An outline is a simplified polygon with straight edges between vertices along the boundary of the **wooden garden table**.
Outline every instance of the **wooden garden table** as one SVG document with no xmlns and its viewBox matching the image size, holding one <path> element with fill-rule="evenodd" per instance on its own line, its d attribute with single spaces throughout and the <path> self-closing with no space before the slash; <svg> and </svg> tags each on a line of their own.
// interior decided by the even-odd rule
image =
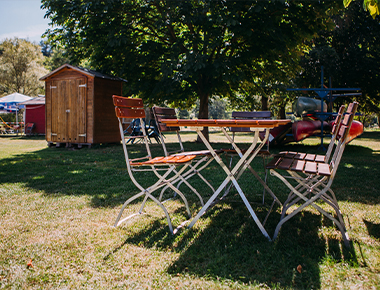
<svg viewBox="0 0 380 290">
<path fill-rule="evenodd" d="M 233 184 L 251 215 L 264 236 L 271 240 L 267 232 L 262 224 L 259 220 L 238 183 L 238 180 L 246 168 L 250 167 L 250 164 L 260 150 L 266 142 L 269 136 L 269 132 L 272 128 L 289 123 L 292 120 L 241 120 L 231 119 L 223 120 L 199 119 L 195 120 L 181 119 L 164 119 L 161 121 L 170 127 L 186 126 L 194 129 L 205 145 L 210 151 L 213 157 L 225 172 L 227 176 L 200 211 L 194 218 L 189 225 L 190 229 L 205 212 L 215 200 L 230 181 Z M 240 158 L 236 165 L 230 170 L 223 162 L 221 158 L 216 154 L 215 150 L 201 132 L 204 127 L 219 127 L 222 131 L 227 139 L 236 151 Z M 251 128 L 251 130 L 254 134 L 253 142 L 243 154 L 229 134 L 226 129 L 232 127 L 242 127 Z M 265 183 L 256 174 L 255 176 L 265 187 L 270 194 L 271 194 L 275 201 L 282 205 L 277 198 Z M 261 143 L 258 144 L 259 136 L 259 131 L 265 131 L 265 136 Z"/>
</svg>

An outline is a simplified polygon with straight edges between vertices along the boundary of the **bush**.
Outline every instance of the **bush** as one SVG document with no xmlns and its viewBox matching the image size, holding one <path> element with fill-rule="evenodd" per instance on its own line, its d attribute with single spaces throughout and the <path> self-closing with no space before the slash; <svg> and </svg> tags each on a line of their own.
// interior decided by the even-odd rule
<svg viewBox="0 0 380 290">
<path fill-rule="evenodd" d="M 4 121 L 5 122 L 16 122 L 16 113 L 2 113 L 4 114 L 0 114 L 0 116 Z M 23 114 L 23 110 L 19 110 L 18 113 L 18 121 L 20 122 L 24 121 L 22 119 Z M 1 122 L 1 118 L 0 120 Z"/>
</svg>

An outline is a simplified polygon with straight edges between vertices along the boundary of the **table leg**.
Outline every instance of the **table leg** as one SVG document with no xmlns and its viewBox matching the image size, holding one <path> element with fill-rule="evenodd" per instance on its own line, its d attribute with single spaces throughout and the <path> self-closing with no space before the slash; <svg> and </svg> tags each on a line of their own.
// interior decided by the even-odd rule
<svg viewBox="0 0 380 290">
<path fill-rule="evenodd" d="M 257 129 L 255 132 L 254 140 L 253 142 L 244 155 L 242 155 L 240 150 L 238 149 L 240 152 L 241 158 L 235 166 L 231 172 L 215 152 L 214 150 L 206 138 L 205 138 L 200 129 L 196 129 L 197 133 L 211 153 L 214 158 L 219 164 L 227 174 L 227 177 L 211 197 L 192 221 L 188 227 L 191 228 L 196 222 L 204 213 L 217 197 L 227 184 L 231 181 L 235 187 L 255 222 L 264 236 L 271 240 L 268 234 L 257 217 L 250 204 L 239 185 L 235 177 L 236 174 L 239 175 L 240 171 L 246 168 L 245 164 L 247 159 L 250 155 L 255 147 L 257 143 L 259 135 L 259 131 Z M 250 159 L 252 160 L 256 155 L 258 151 L 256 151 Z"/>
</svg>

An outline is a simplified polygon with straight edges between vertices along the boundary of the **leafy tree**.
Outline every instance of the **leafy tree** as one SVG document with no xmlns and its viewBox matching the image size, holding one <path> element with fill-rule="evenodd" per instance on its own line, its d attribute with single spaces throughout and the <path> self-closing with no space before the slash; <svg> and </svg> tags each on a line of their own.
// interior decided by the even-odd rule
<svg viewBox="0 0 380 290">
<path fill-rule="evenodd" d="M 57 27 L 47 32 L 51 43 L 61 43 L 73 58 L 73 64 L 87 58 L 95 69 L 127 79 L 131 94 L 137 94 L 153 103 L 168 99 L 176 106 L 189 107 L 199 98 L 199 118 L 208 118 L 209 100 L 213 95 L 232 96 L 241 87 L 243 82 L 258 82 L 276 83 L 271 78 L 280 74 L 285 76 L 302 52 L 304 39 L 311 38 L 318 31 L 329 25 L 328 15 L 341 5 L 342 1 L 238 1 L 192 0 L 188 1 L 166 0 L 124 0 L 84 1 L 42 0 L 42 7 L 47 10 L 47 15 Z"/>
<path fill-rule="evenodd" d="M 42 54 L 46 57 L 50 57 L 52 52 L 52 48 L 51 47 L 47 41 L 40 41 L 41 50 Z"/>
<path fill-rule="evenodd" d="M 224 98 L 222 98 L 219 96 L 213 96 L 209 103 L 209 111 L 208 118 L 215 119 L 226 119 L 231 117 L 231 115 L 229 111 L 228 112 L 229 103 L 228 99 Z M 195 106 L 192 110 L 191 113 L 189 112 L 187 117 L 193 116 L 199 118 L 199 112 L 200 104 L 198 99 L 195 104 Z M 184 112 L 182 115 L 185 116 Z"/>
<path fill-rule="evenodd" d="M 361 88 L 362 95 L 354 98 L 359 101 L 361 112 L 367 114 L 375 113 L 380 114 L 380 46 L 379 38 L 380 32 L 380 27 L 379 22 L 365 15 L 362 11 L 360 2 L 355 2 L 346 10 L 342 11 L 342 14 L 333 18 L 337 26 L 333 31 L 324 33 L 318 38 L 314 39 L 314 47 L 309 54 L 307 54 L 303 62 L 303 80 L 300 85 L 320 86 L 320 73 L 321 65 L 325 66 L 325 83 L 327 84 L 327 78 L 331 77 L 333 87 L 352 88 Z M 346 101 L 347 97 L 345 99 L 337 100 L 337 105 L 341 102 Z"/>
<path fill-rule="evenodd" d="M 364 0 L 363 3 L 363 7 L 365 11 L 368 11 L 373 18 L 373 19 L 377 18 L 375 17 L 380 14 L 380 0 Z M 343 0 L 344 5 L 346 8 L 350 5 L 353 0 Z"/>
<path fill-rule="evenodd" d="M 22 39 L 15 38 L 13 39 L 7 39 L 0 43 L 0 94 L 6 94 L 16 92 L 32 96 L 36 96 L 44 91 L 44 86 L 43 82 L 39 81 L 39 78 L 46 74 L 47 70 L 42 65 L 43 57 L 39 46 Z"/>
<path fill-rule="evenodd" d="M 71 61 L 70 57 L 64 49 L 56 46 L 50 50 L 50 54 L 49 56 L 45 58 L 44 65 L 49 71 L 52 71 L 63 65 L 67 63 L 71 65 Z"/>
</svg>

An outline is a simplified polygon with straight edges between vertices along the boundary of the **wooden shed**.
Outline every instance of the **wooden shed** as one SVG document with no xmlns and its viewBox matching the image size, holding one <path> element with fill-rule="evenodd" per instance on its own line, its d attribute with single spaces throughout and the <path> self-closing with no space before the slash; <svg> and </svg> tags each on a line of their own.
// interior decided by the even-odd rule
<svg viewBox="0 0 380 290">
<path fill-rule="evenodd" d="M 46 113 L 46 139 L 50 147 L 55 144 L 58 148 L 62 143 L 69 147 L 75 144 L 79 147 L 92 144 L 120 142 L 120 135 L 116 116 L 112 99 L 112 95 L 122 95 L 122 85 L 124 81 L 120 78 L 108 76 L 94 71 L 65 64 L 40 79 L 45 81 Z"/>
</svg>

